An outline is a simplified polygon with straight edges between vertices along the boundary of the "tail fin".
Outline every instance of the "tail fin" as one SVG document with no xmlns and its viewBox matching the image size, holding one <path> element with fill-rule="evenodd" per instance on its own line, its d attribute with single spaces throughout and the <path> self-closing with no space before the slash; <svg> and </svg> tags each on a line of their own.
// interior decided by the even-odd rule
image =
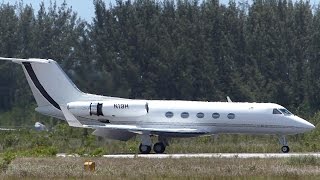
<svg viewBox="0 0 320 180">
<path fill-rule="evenodd" d="M 61 110 L 60 104 L 65 104 L 72 101 L 75 101 L 80 98 L 81 94 L 83 94 L 73 83 L 68 77 L 57 63 L 57 62 L 53 60 L 39 59 L 27 59 L 5 58 L 1 58 L 0 56 L 0 60 L 8 60 L 22 65 L 24 72 L 30 87 L 37 103 L 38 107 L 48 106 L 52 106 L 59 110 Z"/>
</svg>

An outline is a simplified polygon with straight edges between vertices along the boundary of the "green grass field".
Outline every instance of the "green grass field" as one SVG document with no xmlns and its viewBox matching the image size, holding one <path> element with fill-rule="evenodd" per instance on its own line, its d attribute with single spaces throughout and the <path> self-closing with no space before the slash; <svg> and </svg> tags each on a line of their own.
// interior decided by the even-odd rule
<svg viewBox="0 0 320 180">
<path fill-rule="evenodd" d="M 320 159 L 308 157 L 283 159 L 243 159 L 235 158 L 231 159 L 213 158 L 193 158 L 171 159 L 146 159 L 142 158 L 128 159 L 108 159 L 99 156 L 106 154 L 137 154 L 140 141 L 138 137 L 125 142 L 106 140 L 92 136 L 89 131 L 86 136 L 83 129 L 71 128 L 63 123 L 50 132 L 38 132 L 25 130 L 8 132 L 2 131 L 0 135 L 0 179 L 77 179 L 81 178 L 86 179 L 242 179 L 291 179 L 320 179 Z M 166 153 L 170 154 L 175 153 L 273 153 L 280 152 L 280 146 L 276 136 L 225 135 L 219 135 L 219 137 L 213 137 L 209 136 L 193 138 L 179 139 L 172 139 Z M 318 130 L 301 135 L 288 136 L 289 144 L 292 152 L 296 153 L 303 152 L 319 152 L 320 148 Z M 83 163 L 89 159 L 95 161 L 97 165 L 97 170 L 93 173 L 83 171 Z M 76 158 L 57 158 L 55 153 L 77 153 L 82 157 Z M 156 142 L 156 137 L 153 137 L 153 141 Z"/>
<path fill-rule="evenodd" d="M 33 179 L 76 179 L 80 178 L 89 179 L 176 179 L 320 179 L 320 159 L 311 157 L 302 157 L 282 159 L 245 159 L 233 158 L 229 159 L 219 158 L 196 158 L 166 159 L 150 159 L 144 158 L 124 159 L 94 158 L 89 159 L 96 162 L 96 172 L 85 172 L 83 166 L 84 162 L 89 158 L 62 158 L 52 157 L 50 158 L 17 158 L 10 163 L 6 170 L 3 171 L 0 177 L 2 179 L 18 179 L 22 178 Z"/>
</svg>

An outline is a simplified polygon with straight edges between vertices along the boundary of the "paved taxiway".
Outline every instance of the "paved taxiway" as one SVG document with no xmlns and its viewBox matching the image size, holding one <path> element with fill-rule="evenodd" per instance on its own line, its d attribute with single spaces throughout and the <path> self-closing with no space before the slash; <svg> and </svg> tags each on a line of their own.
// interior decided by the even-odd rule
<svg viewBox="0 0 320 180">
<path fill-rule="evenodd" d="M 201 154 L 126 154 L 108 155 L 104 155 L 101 157 L 110 158 L 286 158 L 290 157 L 307 156 L 311 156 L 320 158 L 320 153 L 286 153 L 288 154 L 282 153 L 203 153 Z M 60 153 L 55 156 L 60 157 L 80 157 L 80 156 L 76 154 L 72 154 Z"/>
<path fill-rule="evenodd" d="M 129 154 L 109 155 L 103 155 L 103 157 L 108 158 L 159 158 L 284 158 L 302 156 L 309 156 L 320 157 L 320 153 L 289 153 L 285 154 L 283 153 L 204 153 L 202 154 Z"/>
</svg>

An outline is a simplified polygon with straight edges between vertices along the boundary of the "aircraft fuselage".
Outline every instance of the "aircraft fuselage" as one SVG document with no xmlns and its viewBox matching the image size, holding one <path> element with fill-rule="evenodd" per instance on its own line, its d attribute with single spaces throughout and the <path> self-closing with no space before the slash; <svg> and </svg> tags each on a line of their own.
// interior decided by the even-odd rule
<svg viewBox="0 0 320 180">
<path fill-rule="evenodd" d="M 303 119 L 290 113 L 287 109 L 277 104 L 269 103 L 235 103 L 228 97 L 228 102 L 212 102 L 190 101 L 162 100 L 136 100 L 90 94 L 81 92 L 66 75 L 56 61 L 49 59 L 30 59 L 8 58 L 0 57 L 0 60 L 10 61 L 21 65 L 38 106 L 36 111 L 49 116 L 65 120 L 71 127 L 89 128 L 94 129 L 93 135 L 120 140 L 127 140 L 136 135 L 141 135 L 141 142 L 139 149 L 141 153 L 150 153 L 153 146 L 153 150 L 157 153 L 163 153 L 168 145 L 167 138 L 219 134 L 225 133 L 244 134 L 274 134 L 279 135 L 282 152 L 289 153 L 289 147 L 285 139 L 285 135 L 302 133 L 315 128 L 315 126 Z M 150 137 L 152 134 L 158 136 L 158 142 L 153 145 L 152 141 Z"/>
</svg>

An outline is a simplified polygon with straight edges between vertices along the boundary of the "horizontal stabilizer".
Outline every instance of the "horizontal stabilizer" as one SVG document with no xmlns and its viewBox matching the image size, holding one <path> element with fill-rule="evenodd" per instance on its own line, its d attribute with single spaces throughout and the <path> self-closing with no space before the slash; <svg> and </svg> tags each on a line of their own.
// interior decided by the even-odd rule
<svg viewBox="0 0 320 180">
<path fill-rule="evenodd" d="M 0 131 L 14 131 L 18 129 L 6 128 L 0 128 Z"/>
<path fill-rule="evenodd" d="M 0 60 L 11 61 L 15 63 L 22 64 L 24 62 L 39 63 L 49 63 L 50 61 L 51 60 L 44 59 L 40 59 L 32 58 L 28 59 L 12 58 L 8 58 L 0 57 Z"/>
</svg>

